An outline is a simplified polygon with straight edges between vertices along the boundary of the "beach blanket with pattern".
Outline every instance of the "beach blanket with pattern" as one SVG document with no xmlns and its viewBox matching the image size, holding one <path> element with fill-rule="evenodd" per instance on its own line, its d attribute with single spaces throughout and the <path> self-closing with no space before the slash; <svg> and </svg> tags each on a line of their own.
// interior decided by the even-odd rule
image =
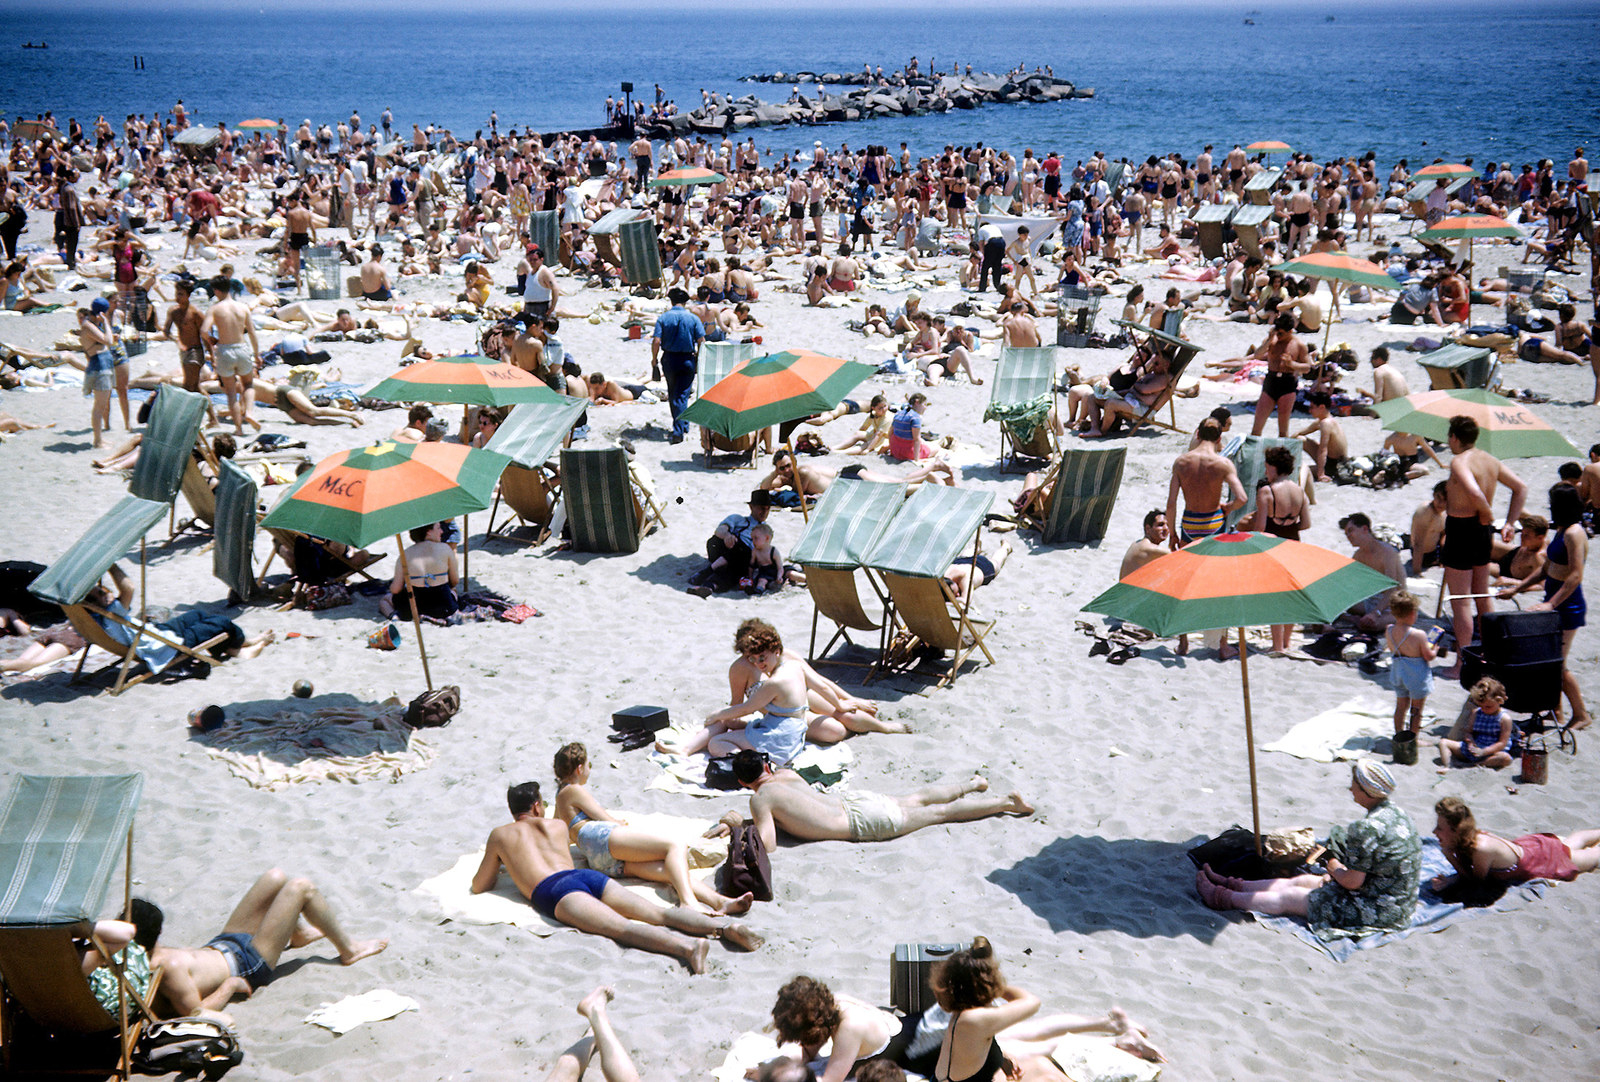
<svg viewBox="0 0 1600 1082">
<path fill-rule="evenodd" d="M 288 706 L 272 712 L 230 713 L 224 726 L 210 733 L 193 735 L 211 757 L 225 763 L 231 773 L 256 789 L 276 790 L 295 784 L 329 781 L 340 782 L 391 781 L 429 766 L 436 754 L 434 747 L 404 724 L 405 705 L 391 699 L 383 703 L 331 706 L 303 712 Z"/>
</svg>

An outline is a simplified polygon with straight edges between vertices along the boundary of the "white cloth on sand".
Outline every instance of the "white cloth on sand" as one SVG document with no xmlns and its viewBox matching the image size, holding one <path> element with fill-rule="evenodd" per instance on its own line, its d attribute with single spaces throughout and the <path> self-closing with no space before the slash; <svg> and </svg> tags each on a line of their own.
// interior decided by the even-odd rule
<svg viewBox="0 0 1600 1082">
<path fill-rule="evenodd" d="M 663 771 L 644 787 L 649 790 L 709 797 L 738 795 L 738 791 L 712 789 L 705 785 L 705 772 L 710 757 L 703 752 L 688 756 L 656 750 L 651 752 L 650 758 Z M 843 742 L 825 747 L 808 743 L 790 764 L 790 769 L 815 768 L 825 773 L 846 772 L 855 757 L 849 747 Z M 687 740 L 692 734 L 682 729 L 672 729 L 659 734 L 669 745 Z M 808 720 L 818 716 L 808 712 Z"/>
<path fill-rule="evenodd" d="M 358 996 L 348 996 L 336 1003 L 325 1003 L 306 1017 L 303 1022 L 327 1029 L 337 1035 L 343 1035 L 361 1024 L 391 1019 L 405 1012 L 419 1010 L 419 1004 L 413 999 L 386 989 L 377 989 Z"/>
<path fill-rule="evenodd" d="M 1067 1034 L 1059 1041 L 1050 1057 L 1073 1082 L 1153 1082 L 1161 1074 L 1161 1064 L 1147 1061 L 1117 1047 L 1104 1037 L 1096 1037 L 1080 1034 Z"/>
<path fill-rule="evenodd" d="M 1278 740 L 1262 745 L 1262 750 L 1281 752 L 1305 759 L 1326 763 L 1357 759 L 1373 753 L 1376 741 L 1393 737 L 1393 704 L 1383 705 L 1356 697 L 1296 725 Z"/>
<path fill-rule="evenodd" d="M 721 1065 L 713 1070 L 713 1079 L 717 1082 L 746 1082 L 746 1073 L 781 1055 L 788 1055 L 797 1059 L 803 1054 L 797 1045 L 791 1044 L 780 1046 L 769 1033 L 750 1031 L 742 1034 L 737 1037 Z M 831 1048 L 831 1041 L 823 1045 L 824 1050 Z"/>
</svg>

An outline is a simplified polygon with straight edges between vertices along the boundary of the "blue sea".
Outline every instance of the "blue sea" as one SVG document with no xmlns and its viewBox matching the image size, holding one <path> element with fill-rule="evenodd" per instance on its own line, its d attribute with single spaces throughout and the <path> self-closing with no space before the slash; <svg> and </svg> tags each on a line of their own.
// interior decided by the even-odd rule
<svg viewBox="0 0 1600 1082">
<path fill-rule="evenodd" d="M 497 109 L 502 129 L 514 124 L 546 131 L 600 125 L 604 100 L 626 79 L 647 97 L 656 83 L 686 108 L 698 103 L 700 87 L 782 101 L 788 86 L 737 82 L 742 74 L 776 70 L 851 71 L 868 62 L 892 70 L 914 54 L 947 70 L 951 60 L 989 70 L 1049 64 L 1056 74 L 1097 92 L 1093 99 L 804 128 L 753 130 L 758 144 L 781 151 L 802 146 L 908 142 L 918 153 L 972 143 L 1058 151 L 1072 161 L 1100 149 L 1115 157 L 1174 151 L 1192 157 L 1202 147 L 1278 138 L 1318 156 L 1373 150 L 1381 160 L 1565 158 L 1576 144 L 1600 147 L 1600 3 L 1271 3 L 1168 5 L 1162 0 L 1099 5 L 926 4 L 685 7 L 597 2 L 577 8 L 364 4 L 163 7 L 128 0 L 113 7 L 67 2 L 36 6 L 0 0 L 0 108 L 12 117 L 50 110 L 59 118 L 169 111 L 179 98 L 204 122 L 262 117 L 336 122 L 356 107 L 370 123 L 388 106 L 404 132 L 414 120 L 472 133 Z M 26 41 L 48 41 L 49 50 L 22 50 Z"/>
</svg>

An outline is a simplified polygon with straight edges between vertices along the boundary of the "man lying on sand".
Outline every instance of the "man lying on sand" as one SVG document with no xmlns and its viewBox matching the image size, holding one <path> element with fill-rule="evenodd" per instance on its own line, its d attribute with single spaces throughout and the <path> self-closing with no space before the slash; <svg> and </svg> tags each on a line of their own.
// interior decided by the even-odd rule
<svg viewBox="0 0 1600 1082">
<path fill-rule="evenodd" d="M 322 893 L 308 878 L 290 878 L 280 869 L 271 869 L 258 878 L 229 917 L 222 932 L 200 948 L 161 947 L 157 943 L 165 918 L 160 908 L 147 900 L 134 898 L 130 909 L 138 943 L 147 950 L 151 964 L 163 970 L 159 993 L 175 1018 L 220 1009 L 237 996 L 247 998 L 274 979 L 273 969 L 285 949 L 304 947 L 324 937 L 336 948 L 340 962 L 347 966 L 384 951 L 389 941 L 381 939 L 353 941 L 344 933 Z"/>
<path fill-rule="evenodd" d="M 858 842 L 891 840 L 932 825 L 974 821 L 999 815 L 1030 816 L 1034 810 L 1017 790 L 1004 795 L 974 795 L 987 793 L 988 782 L 978 775 L 963 783 L 930 786 L 897 798 L 864 791 L 829 794 L 818 792 L 791 769 L 774 770 L 767 758 L 757 751 L 745 750 L 733 756 L 733 771 L 742 787 L 752 790 L 750 818 L 769 852 L 777 848 L 777 828 L 802 841 L 838 840 Z M 729 811 L 707 836 L 723 836 L 746 820 L 736 811 Z"/>
<path fill-rule="evenodd" d="M 598 871 L 573 867 L 566 823 L 547 818 L 537 782 L 525 782 L 507 789 L 507 803 L 514 820 L 493 830 L 489 835 L 482 864 L 473 878 L 472 893 L 484 893 L 494 888 L 502 865 L 518 889 L 540 913 L 589 934 L 601 935 L 621 944 L 680 959 L 694 974 L 704 973 L 709 946 L 705 939 L 718 938 L 742 950 L 754 951 L 764 942 L 744 925 L 724 917 L 713 917 L 679 907 L 663 908 L 636 895 Z"/>
</svg>

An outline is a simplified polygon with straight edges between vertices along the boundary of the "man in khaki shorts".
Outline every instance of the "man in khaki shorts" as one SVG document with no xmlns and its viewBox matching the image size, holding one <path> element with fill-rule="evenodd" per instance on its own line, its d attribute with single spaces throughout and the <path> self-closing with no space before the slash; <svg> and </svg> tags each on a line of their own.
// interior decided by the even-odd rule
<svg viewBox="0 0 1600 1082">
<path fill-rule="evenodd" d="M 258 430 L 261 425 L 249 414 L 253 396 L 253 379 L 260 362 L 259 346 L 248 308 L 233 297 L 228 279 L 220 277 L 213 281 L 214 294 L 220 298 L 205 315 L 201 329 L 202 337 L 214 337 L 216 343 L 213 365 L 226 393 L 230 412 L 238 435 L 243 435 L 246 422 Z"/>
</svg>

